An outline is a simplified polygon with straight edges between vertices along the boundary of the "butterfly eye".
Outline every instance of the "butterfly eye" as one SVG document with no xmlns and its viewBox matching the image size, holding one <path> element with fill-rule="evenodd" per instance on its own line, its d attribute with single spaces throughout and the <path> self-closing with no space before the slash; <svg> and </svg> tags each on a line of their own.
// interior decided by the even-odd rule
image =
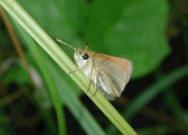
<svg viewBox="0 0 188 135">
<path fill-rule="evenodd" d="M 86 53 L 85 52 L 82 56 L 83 60 L 87 60 L 89 57 L 90 56 Z"/>
</svg>

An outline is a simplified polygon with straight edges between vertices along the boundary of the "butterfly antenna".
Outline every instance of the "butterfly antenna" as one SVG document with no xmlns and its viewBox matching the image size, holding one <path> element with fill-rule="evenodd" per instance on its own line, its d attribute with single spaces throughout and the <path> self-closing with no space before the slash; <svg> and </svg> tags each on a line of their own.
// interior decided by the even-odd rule
<svg viewBox="0 0 188 135">
<path fill-rule="evenodd" d="M 56 39 L 56 41 L 68 47 L 74 49 L 72 50 L 76 50 L 76 48 L 75 48 L 69 44 L 59 39 Z"/>
</svg>

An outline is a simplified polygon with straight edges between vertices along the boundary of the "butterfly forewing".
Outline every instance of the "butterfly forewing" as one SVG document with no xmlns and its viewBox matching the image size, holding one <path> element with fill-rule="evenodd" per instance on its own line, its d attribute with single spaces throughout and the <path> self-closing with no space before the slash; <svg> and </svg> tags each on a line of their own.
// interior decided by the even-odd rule
<svg viewBox="0 0 188 135">
<path fill-rule="evenodd" d="M 103 78 L 101 79 L 99 79 L 101 87 L 102 85 L 104 90 L 108 96 L 114 97 L 118 97 L 120 96 L 129 80 L 132 70 L 132 65 L 130 61 L 126 59 L 119 58 L 106 55 L 100 54 L 96 54 L 94 57 L 96 69 L 99 73 L 99 78 Z"/>
</svg>

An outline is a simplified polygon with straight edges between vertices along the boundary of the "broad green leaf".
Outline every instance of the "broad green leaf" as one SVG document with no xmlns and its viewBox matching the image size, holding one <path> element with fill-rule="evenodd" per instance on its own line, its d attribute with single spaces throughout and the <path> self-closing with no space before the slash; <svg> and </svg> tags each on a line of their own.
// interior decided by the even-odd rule
<svg viewBox="0 0 188 135">
<path fill-rule="evenodd" d="M 61 38 L 74 44 L 75 40 L 77 44 L 78 40 L 76 35 L 76 31 L 71 27 L 71 23 L 68 21 L 67 20 L 67 15 L 65 11 L 65 0 L 39 0 L 41 1 L 36 0 L 32 0 L 32 2 L 30 2 L 23 0 L 19 0 L 19 3 L 33 16 L 36 20 L 52 37 L 57 38 L 55 37 Z"/>
<path fill-rule="evenodd" d="M 134 67 L 134 77 L 142 76 L 146 74 L 156 68 L 160 63 L 163 58 L 168 54 L 169 50 L 165 38 L 164 34 L 167 17 L 167 4 L 165 0 L 159 0 L 155 1 L 147 0 L 126 1 L 122 0 L 116 0 L 118 1 L 110 0 L 95 0 L 92 4 L 88 18 L 88 23 L 86 23 L 86 36 L 89 41 L 94 46 L 92 46 L 95 50 L 107 53 L 113 55 L 128 58 L 133 61 Z"/>
<path fill-rule="evenodd" d="M 105 53 L 116 56 L 127 58 L 133 61 L 134 67 L 134 71 L 133 73 L 134 77 L 141 77 L 155 69 L 169 52 L 169 48 L 166 42 L 164 33 L 167 19 L 168 8 L 166 0 L 150 1 L 152 0 L 138 0 L 134 1 L 126 0 L 99 0 L 89 1 L 79 0 L 81 1 L 73 0 L 44 0 L 36 1 L 38 0 L 33 0 L 31 5 L 28 1 L 20 0 L 21 3 L 42 26 L 54 37 L 59 37 L 67 41 L 72 44 L 76 47 L 80 46 L 81 43 L 83 48 L 86 41 L 89 43 L 89 48 L 95 51 Z"/>
</svg>

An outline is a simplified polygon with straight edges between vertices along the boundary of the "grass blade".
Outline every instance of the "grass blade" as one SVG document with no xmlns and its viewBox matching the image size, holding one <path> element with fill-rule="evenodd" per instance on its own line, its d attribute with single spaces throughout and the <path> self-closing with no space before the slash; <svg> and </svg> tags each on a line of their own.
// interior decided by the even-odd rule
<svg viewBox="0 0 188 135">
<path fill-rule="evenodd" d="M 70 60 L 70 59 L 57 45 L 48 35 L 44 30 L 40 28 L 40 27 L 26 12 L 15 0 L 0 0 L 0 4 L 17 22 L 22 26 L 25 31 L 27 31 L 43 50 L 58 64 L 67 74 L 71 71 L 75 70 L 76 68 L 75 64 Z M 129 135 L 133 135 L 137 134 L 132 128 L 117 111 L 105 98 L 105 97 L 100 94 L 100 92 L 97 92 L 95 96 L 92 96 L 92 94 L 95 90 L 94 85 L 91 85 L 91 89 L 90 92 L 92 93 L 87 93 L 87 90 L 89 82 L 88 78 L 86 78 L 81 72 L 77 72 L 74 74 L 69 75 L 88 96 L 97 106 L 112 122 L 122 133 L 123 134 Z"/>
<path fill-rule="evenodd" d="M 139 109 L 140 109 L 145 105 L 157 95 L 163 91 L 168 87 L 178 80 L 187 75 L 188 75 L 188 67 L 186 64 L 186 66 L 179 68 L 181 69 L 176 70 L 169 74 L 163 77 L 157 82 L 150 87 L 149 87 L 143 91 L 129 104 L 128 103 L 127 110 L 125 111 L 125 115 L 128 119 L 129 118 L 133 117 Z"/>
<path fill-rule="evenodd" d="M 105 135 L 104 131 L 101 128 L 97 123 L 93 117 L 92 117 L 88 111 L 82 104 L 76 96 L 76 95 L 73 90 L 69 90 L 74 88 L 70 86 L 72 85 L 66 85 L 64 84 L 69 84 L 66 79 L 63 78 L 64 74 L 61 74 L 62 71 L 58 71 L 57 66 L 57 65 L 51 62 L 45 54 L 41 50 L 33 40 L 20 29 L 18 29 L 21 34 L 22 37 L 28 46 L 32 53 L 35 60 L 36 60 L 39 67 L 43 74 L 45 80 L 48 79 L 46 82 L 50 82 L 53 83 L 53 91 L 58 91 L 58 95 L 59 95 L 61 99 L 57 99 L 59 100 L 65 104 L 70 110 L 76 118 L 80 123 L 80 124 L 86 132 L 89 135 L 97 135 L 95 134 Z"/>
</svg>

